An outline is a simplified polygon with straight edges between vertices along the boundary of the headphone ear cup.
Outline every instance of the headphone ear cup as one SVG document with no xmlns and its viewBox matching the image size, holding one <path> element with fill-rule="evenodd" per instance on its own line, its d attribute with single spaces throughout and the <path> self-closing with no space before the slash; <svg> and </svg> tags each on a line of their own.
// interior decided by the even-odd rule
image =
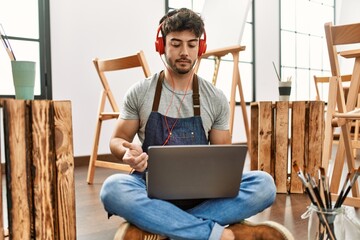
<svg viewBox="0 0 360 240">
<path fill-rule="evenodd" d="M 162 53 L 163 55 L 165 51 L 164 49 L 164 45 L 163 38 L 161 37 L 157 37 L 156 42 L 155 40 L 155 45 L 156 51 L 161 55 Z"/>
<path fill-rule="evenodd" d="M 162 37 L 158 37 L 155 43 L 155 46 L 156 50 L 160 55 L 165 53 L 165 51 L 163 39 Z M 207 45 L 206 44 L 205 40 L 200 40 L 199 45 L 198 55 L 199 57 L 206 52 Z"/>
<path fill-rule="evenodd" d="M 207 44 L 206 45 L 206 40 L 202 39 L 200 39 L 199 44 L 198 57 L 199 57 L 206 52 Z"/>
</svg>

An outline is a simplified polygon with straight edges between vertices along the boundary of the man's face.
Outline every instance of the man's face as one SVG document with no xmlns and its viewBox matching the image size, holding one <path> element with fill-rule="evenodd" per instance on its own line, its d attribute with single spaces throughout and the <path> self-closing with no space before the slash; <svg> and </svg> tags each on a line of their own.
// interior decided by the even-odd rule
<svg viewBox="0 0 360 240">
<path fill-rule="evenodd" d="M 194 33 L 188 30 L 178 32 L 173 32 L 169 33 L 166 37 L 165 54 L 167 62 L 173 71 L 180 74 L 185 74 L 189 72 L 193 67 L 196 61 L 198 56 L 199 40 L 194 34 Z"/>
</svg>

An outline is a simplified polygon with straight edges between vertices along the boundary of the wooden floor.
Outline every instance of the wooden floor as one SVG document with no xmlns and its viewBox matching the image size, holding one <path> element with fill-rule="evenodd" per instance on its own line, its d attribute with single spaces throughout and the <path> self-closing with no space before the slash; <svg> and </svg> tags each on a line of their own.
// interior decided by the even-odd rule
<svg viewBox="0 0 360 240">
<path fill-rule="evenodd" d="M 87 166 L 82 166 L 75 169 L 76 193 L 77 235 L 79 240 L 93 240 L 97 239 L 108 240 L 113 239 L 117 226 L 121 223 L 122 219 L 118 217 L 114 216 L 107 220 L 107 215 L 103 208 L 99 198 L 99 193 L 102 183 L 106 177 L 115 172 L 115 171 L 107 169 L 99 168 L 96 169 L 94 185 L 88 185 L 86 182 Z M 293 233 L 297 240 L 307 239 L 307 219 L 303 220 L 301 216 L 306 210 L 309 203 L 307 196 L 303 194 L 293 194 L 289 195 L 285 194 L 278 194 L 275 202 L 271 207 L 248 220 L 259 222 L 270 220 L 275 221 L 284 225 Z"/>
<path fill-rule="evenodd" d="M 117 171 L 103 168 L 96 168 L 94 184 L 88 185 L 86 181 L 87 169 L 87 165 L 75 166 L 76 222 L 77 240 L 112 240 L 118 227 L 123 220 L 122 218 L 115 216 L 108 219 L 107 214 L 103 208 L 99 198 L 99 192 L 104 179 Z M 302 240 L 307 239 L 307 231 L 308 219 L 302 219 L 301 216 L 307 209 L 309 202 L 307 195 L 303 194 L 277 194 L 276 202 L 271 207 L 249 219 L 254 222 L 259 222 L 271 220 L 282 224 L 290 230 L 297 240 Z M 355 213 L 355 218 L 360 219 L 360 210 L 350 209 Z M 6 228 L 7 222 L 7 215 L 4 211 L 4 223 Z M 359 237 L 346 237 L 347 240 L 360 239 Z M 249 164 L 246 164 L 245 171 L 249 169 Z M 6 209 L 6 201 L 3 201 L 4 209 Z M 360 234 L 360 224 L 358 227 L 358 234 Z M 3 176 L 3 184 L 5 184 L 4 174 Z"/>
<path fill-rule="evenodd" d="M 87 174 L 87 166 L 80 166 L 75 168 L 75 177 L 76 211 L 77 233 L 77 240 L 112 240 L 119 225 L 123 220 L 120 217 L 114 216 L 108 219 L 107 214 L 102 205 L 99 196 L 100 189 L 103 182 L 106 178 L 106 177 L 118 171 L 101 168 L 96 168 L 94 183 L 91 185 L 87 184 L 86 180 Z"/>
</svg>

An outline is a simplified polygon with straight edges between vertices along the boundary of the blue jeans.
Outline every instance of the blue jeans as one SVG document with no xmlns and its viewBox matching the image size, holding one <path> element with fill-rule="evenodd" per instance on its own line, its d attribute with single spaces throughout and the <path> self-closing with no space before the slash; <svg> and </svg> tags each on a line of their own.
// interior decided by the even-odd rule
<svg viewBox="0 0 360 240">
<path fill-rule="evenodd" d="M 147 195 L 145 182 L 141 175 L 137 174 L 128 175 L 126 174 L 115 174 L 106 179 L 101 189 L 100 196 L 106 211 L 110 214 L 114 214 L 122 217 L 131 223 L 146 231 L 166 236 L 172 239 L 194 239 L 198 240 L 207 239 L 219 239 L 226 225 L 235 223 L 252 216 L 262 211 L 268 207 L 274 202 L 276 195 L 276 189 L 272 176 L 262 171 L 251 171 L 249 172 L 244 172 L 238 196 L 234 198 L 227 198 L 207 200 L 196 206 L 185 211 L 166 201 L 148 198 Z"/>
</svg>

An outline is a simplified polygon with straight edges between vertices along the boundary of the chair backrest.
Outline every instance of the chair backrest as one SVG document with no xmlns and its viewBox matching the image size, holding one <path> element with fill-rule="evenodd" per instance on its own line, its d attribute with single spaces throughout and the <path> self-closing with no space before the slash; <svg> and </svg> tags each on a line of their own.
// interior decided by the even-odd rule
<svg viewBox="0 0 360 240">
<path fill-rule="evenodd" d="M 106 98 L 109 100 L 111 107 L 114 112 L 119 112 L 119 108 L 116 102 L 105 74 L 105 72 L 116 71 L 128 69 L 132 68 L 141 67 L 144 73 L 145 77 L 150 77 L 151 73 L 144 54 L 143 51 L 139 51 L 138 53 L 124 57 L 115 58 L 107 59 L 101 59 L 95 58 L 93 61 L 94 64 L 100 79 L 103 87 L 101 99 L 101 108 L 103 109 L 105 102 Z"/>
<path fill-rule="evenodd" d="M 337 45 L 349 45 L 353 44 L 360 43 L 360 23 L 349 24 L 343 25 L 338 25 L 334 26 L 331 22 L 325 24 L 325 32 L 327 43 L 328 50 L 332 76 L 341 76 L 339 65 L 338 56 L 343 54 L 337 50 Z"/>
<path fill-rule="evenodd" d="M 319 88 L 319 85 L 324 84 L 329 84 L 330 78 L 332 77 L 328 76 L 318 76 L 314 75 L 313 77 L 315 85 L 316 93 L 316 99 L 317 101 L 324 100 L 326 99 L 322 99 Z M 342 82 L 350 82 L 351 80 L 351 75 L 342 75 L 341 78 Z"/>
<path fill-rule="evenodd" d="M 326 37 L 329 56 L 331 71 L 333 76 L 339 77 L 339 84 L 341 84 L 341 73 L 339 61 L 339 57 L 349 58 L 353 58 L 358 55 L 359 51 L 360 35 L 360 23 L 347 24 L 343 25 L 334 25 L 330 22 L 325 24 L 325 33 Z M 352 96 L 347 98 L 346 105 L 347 109 L 353 109 L 357 102 L 358 97 L 357 97 L 359 90 L 358 86 L 359 82 L 357 80 L 351 90 L 349 88 L 349 96 Z M 341 99 L 343 99 L 340 105 L 345 104 L 344 91 L 337 91 Z M 339 51 L 338 46 L 348 49 L 345 51 Z M 353 77 L 357 78 L 356 74 L 352 76 L 351 85 L 354 82 Z M 342 108 L 345 106 L 337 106 Z"/>
</svg>

